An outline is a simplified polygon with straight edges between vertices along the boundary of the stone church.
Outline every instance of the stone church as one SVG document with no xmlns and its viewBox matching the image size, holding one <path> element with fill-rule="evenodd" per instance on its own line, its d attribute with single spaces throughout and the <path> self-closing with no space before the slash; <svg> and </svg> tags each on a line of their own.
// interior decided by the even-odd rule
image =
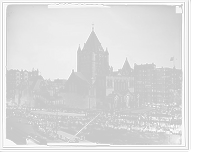
<svg viewBox="0 0 200 161">
<path fill-rule="evenodd" d="M 77 71 L 72 70 L 72 72 L 67 82 L 66 87 L 67 92 L 75 94 L 79 97 L 81 96 L 88 102 L 83 106 L 90 108 L 121 108 L 131 108 L 133 105 L 133 95 L 134 91 L 133 86 L 134 85 L 133 78 L 133 70 L 130 65 L 127 58 L 126 59 L 122 68 L 117 71 L 113 71 L 113 69 L 109 64 L 109 54 L 108 50 L 103 48 L 92 26 L 92 32 L 81 50 L 80 44 L 77 51 Z"/>
</svg>

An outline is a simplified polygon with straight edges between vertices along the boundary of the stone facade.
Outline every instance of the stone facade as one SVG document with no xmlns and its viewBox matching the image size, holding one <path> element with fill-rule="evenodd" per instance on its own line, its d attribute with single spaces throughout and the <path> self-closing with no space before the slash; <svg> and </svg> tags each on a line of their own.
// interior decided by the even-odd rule
<svg viewBox="0 0 200 161">
<path fill-rule="evenodd" d="M 141 95 L 134 93 L 134 74 L 133 70 L 130 66 L 127 59 L 126 60 L 122 69 L 116 72 L 112 70 L 114 69 L 109 64 L 109 54 L 108 49 L 104 50 L 96 35 L 93 30 L 82 50 L 81 51 L 80 45 L 77 52 L 77 63 L 78 61 L 77 68 L 78 72 L 73 71 L 65 85 L 65 92 L 74 94 L 75 93 L 89 99 L 88 104 L 89 105 L 85 104 L 86 108 L 90 108 L 94 105 L 96 109 L 99 109 L 111 111 L 119 111 L 125 108 L 135 108 L 141 106 Z M 93 102 L 92 105 L 89 103 Z"/>
</svg>

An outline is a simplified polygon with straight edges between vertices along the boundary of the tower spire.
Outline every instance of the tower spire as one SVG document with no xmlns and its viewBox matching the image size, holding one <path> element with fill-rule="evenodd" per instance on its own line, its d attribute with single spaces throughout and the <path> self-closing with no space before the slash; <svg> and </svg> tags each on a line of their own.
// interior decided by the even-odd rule
<svg viewBox="0 0 200 161">
<path fill-rule="evenodd" d="M 92 31 L 94 31 L 94 23 L 92 23 Z"/>
</svg>

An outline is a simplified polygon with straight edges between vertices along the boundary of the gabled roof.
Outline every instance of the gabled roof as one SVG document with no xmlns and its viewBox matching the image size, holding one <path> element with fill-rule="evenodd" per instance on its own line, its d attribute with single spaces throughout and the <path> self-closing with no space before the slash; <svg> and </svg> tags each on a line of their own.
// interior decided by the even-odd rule
<svg viewBox="0 0 200 161">
<path fill-rule="evenodd" d="M 130 71 L 131 73 L 131 68 L 129 64 L 127 58 L 126 60 L 123 67 L 121 71 L 122 76 L 123 75 L 127 74 L 127 75 L 131 74 Z"/>
<path fill-rule="evenodd" d="M 83 50 L 99 51 L 104 51 L 102 46 L 101 45 L 101 44 L 98 38 L 97 37 L 95 32 L 94 31 L 93 29 L 92 31 L 83 48 Z"/>
<path fill-rule="evenodd" d="M 122 71 L 126 71 L 132 69 L 130 66 L 129 61 L 128 63 L 127 57 L 122 68 Z"/>
<path fill-rule="evenodd" d="M 78 81 L 83 85 L 91 85 L 87 78 L 84 76 L 82 72 L 73 72 Z"/>
<path fill-rule="evenodd" d="M 81 52 L 81 48 L 79 43 L 78 52 Z"/>
</svg>

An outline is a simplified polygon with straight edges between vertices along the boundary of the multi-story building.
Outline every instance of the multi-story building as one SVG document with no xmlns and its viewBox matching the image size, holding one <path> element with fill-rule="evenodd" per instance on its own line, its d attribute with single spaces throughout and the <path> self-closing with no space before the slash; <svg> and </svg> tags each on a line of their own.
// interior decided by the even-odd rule
<svg viewBox="0 0 200 161">
<path fill-rule="evenodd" d="M 113 67 L 109 65 L 109 54 L 108 49 L 104 50 L 96 35 L 93 30 L 89 37 L 82 50 L 81 51 L 80 45 L 77 52 L 77 58 L 78 62 L 77 67 L 78 72 L 74 72 L 74 70 L 65 84 L 67 93 L 76 93 L 80 95 L 87 96 L 96 100 L 96 108 L 99 109 L 109 110 L 113 111 L 117 111 L 121 110 L 125 108 L 132 108 L 136 107 L 141 106 L 141 99 L 140 95 L 134 92 L 134 76 L 133 70 L 130 66 L 126 58 L 123 68 L 117 71 L 113 71 Z"/>
<path fill-rule="evenodd" d="M 54 81 L 50 81 L 53 88 L 54 86 L 56 94 L 60 93 L 59 92 L 64 90 L 65 88 L 65 84 L 67 80 L 63 79 L 55 79 Z"/>
<path fill-rule="evenodd" d="M 149 63 L 149 66 L 145 65 L 142 68 L 142 65 L 140 66 L 141 68 L 138 68 L 136 64 L 135 67 L 135 71 L 134 69 L 135 77 L 135 92 L 139 92 L 141 94 L 142 98 L 142 104 L 169 104 L 173 102 L 172 99 L 173 91 L 178 90 L 176 91 L 180 91 L 182 88 L 182 71 L 174 68 L 173 69 L 167 68 L 155 68 L 154 64 L 151 67 Z"/>
<path fill-rule="evenodd" d="M 31 72 L 20 70 L 22 71 L 16 70 L 10 69 L 12 70 L 6 70 L 6 98 L 9 100 L 14 100 L 15 96 L 15 89 L 21 82 L 22 81 L 26 81 L 30 80 L 33 76 L 38 76 L 38 70 L 34 70 L 34 68 Z"/>
<path fill-rule="evenodd" d="M 26 81 L 21 81 L 21 83 L 16 87 L 15 92 L 15 100 L 17 104 L 25 104 L 31 106 L 40 107 L 44 108 L 50 106 L 62 106 L 64 103 L 63 98 L 60 96 L 55 95 L 55 90 L 47 81 L 42 78 L 42 76 L 33 76 L 30 80 Z"/>
</svg>

